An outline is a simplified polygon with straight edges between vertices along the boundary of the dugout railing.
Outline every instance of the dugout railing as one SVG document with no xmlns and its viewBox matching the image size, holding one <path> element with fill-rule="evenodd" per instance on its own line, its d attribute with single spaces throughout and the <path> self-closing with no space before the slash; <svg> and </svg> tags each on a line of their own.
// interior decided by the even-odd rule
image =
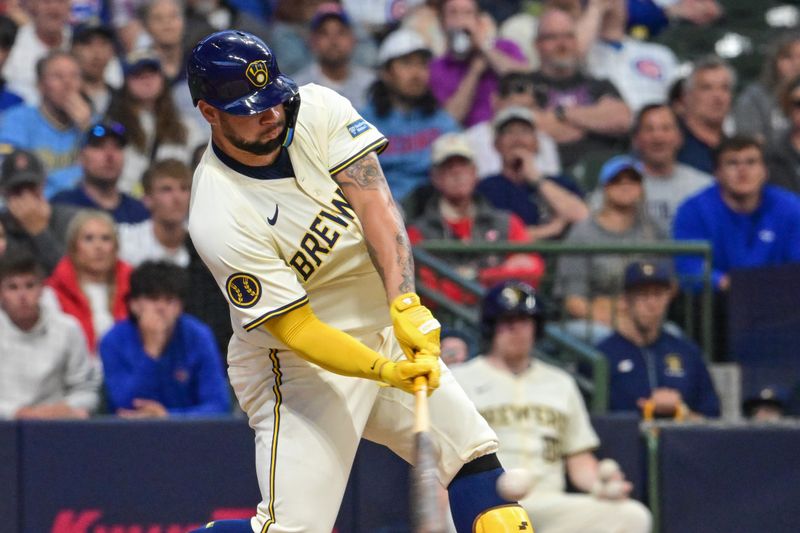
<svg viewBox="0 0 800 533">
<path fill-rule="evenodd" d="M 707 360 L 714 360 L 714 322 L 711 280 L 711 247 L 706 241 L 674 241 L 649 244 L 575 244 L 544 242 L 526 244 L 510 243 L 465 243 L 448 240 L 429 240 L 414 246 L 414 255 L 417 269 L 426 268 L 438 278 L 448 280 L 464 293 L 473 296 L 476 303 L 486 290 L 481 284 L 460 274 L 458 268 L 458 258 L 468 259 L 484 254 L 537 253 L 544 259 L 546 268 L 538 283 L 538 291 L 547 302 L 549 321 L 542 346 L 546 349 L 537 350 L 537 356 L 552 360 L 572 373 L 586 396 L 593 412 L 600 413 L 606 411 L 608 398 L 608 370 L 605 358 L 588 343 L 564 331 L 563 324 L 566 316 L 557 297 L 553 294 L 557 259 L 565 255 L 577 255 L 587 258 L 598 255 L 614 255 L 631 258 L 654 257 L 698 256 L 703 258 L 703 272 L 700 279 L 681 278 L 678 282 L 683 286 L 701 286 L 701 291 L 683 291 L 679 300 L 679 325 L 685 334 L 694 339 L 700 344 Z M 479 337 L 479 305 L 453 301 L 442 293 L 428 287 L 422 280 L 418 280 L 417 289 L 426 300 L 434 305 L 445 322 L 457 328 L 469 330 Z M 441 256 L 446 256 L 450 259 L 446 262 Z"/>
</svg>

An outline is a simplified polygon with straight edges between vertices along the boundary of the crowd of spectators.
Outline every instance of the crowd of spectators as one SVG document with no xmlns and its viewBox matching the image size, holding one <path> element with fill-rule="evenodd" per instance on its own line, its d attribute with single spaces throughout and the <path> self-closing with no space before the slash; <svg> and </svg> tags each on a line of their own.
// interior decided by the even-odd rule
<svg viewBox="0 0 800 533">
<path fill-rule="evenodd" d="M 709 240 L 712 248 L 712 280 L 717 293 L 728 291 L 732 269 L 800 262 L 800 35 L 777 35 L 764 58 L 764 77 L 739 89 L 736 69 L 718 56 L 680 57 L 666 45 L 647 40 L 671 23 L 709 25 L 723 14 L 716 0 L 543 0 L 539 2 L 409 1 L 390 9 L 363 9 L 357 1 L 133 0 L 86 3 L 67 0 L 28 0 L 0 2 L 0 263 L 0 359 L 10 358 L 0 375 L 0 417 L 86 416 L 99 410 L 131 417 L 229 413 L 223 356 L 230 332 L 225 301 L 194 250 L 186 231 L 192 167 L 208 143 L 209 128 L 192 105 L 185 81 L 185 58 L 198 39 L 215 30 L 235 27 L 261 36 L 274 50 L 281 70 L 299 82 L 326 85 L 349 99 L 363 116 L 390 140 L 380 159 L 392 193 L 403 208 L 412 243 L 433 239 L 474 242 L 654 243 L 667 240 Z M 533 253 L 493 254 L 472 258 L 445 257 L 461 276 L 485 285 L 516 278 L 537 287 L 546 275 L 556 280 L 544 298 L 557 303 L 567 331 L 589 341 L 641 352 L 664 340 L 632 327 L 639 304 L 624 269 L 634 257 L 613 256 L 545 258 Z M 478 301 L 448 280 L 421 268 L 419 282 L 465 305 Z M 690 256 L 674 262 L 682 290 L 693 292 L 703 266 Z M 717 406 L 693 400 L 683 394 L 693 413 L 716 416 Z M 626 407 L 637 406 L 635 389 L 611 392 Z M 703 365 L 692 344 L 686 363 Z M 670 342 L 682 343 L 681 331 L 670 331 Z M 617 347 L 608 353 L 612 363 L 624 349 Z"/>
</svg>

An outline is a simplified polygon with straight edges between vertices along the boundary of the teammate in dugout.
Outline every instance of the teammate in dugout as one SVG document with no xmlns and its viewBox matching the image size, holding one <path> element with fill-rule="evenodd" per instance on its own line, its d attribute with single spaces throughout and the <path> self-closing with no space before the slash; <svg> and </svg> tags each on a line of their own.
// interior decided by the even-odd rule
<svg viewBox="0 0 800 533">
<path fill-rule="evenodd" d="M 280 72 L 271 50 L 258 37 L 239 31 L 223 31 L 203 39 L 192 51 L 188 67 L 188 81 L 194 102 L 212 128 L 212 139 L 194 174 L 188 230 L 195 245 L 229 302 L 234 333 L 228 348 L 229 379 L 255 433 L 257 474 L 263 500 L 250 520 L 214 522 L 201 531 L 281 533 L 285 532 L 328 533 L 332 530 L 360 437 L 383 444 L 408 461 L 413 451 L 413 378 L 426 375 L 431 389 L 438 389 L 429 400 L 441 483 L 448 488 L 451 509 L 459 533 L 533 531 L 530 521 L 520 505 L 502 499 L 496 492 L 496 481 L 503 471 L 496 456 L 497 438 L 439 359 L 439 324 L 414 293 L 414 266 L 406 232 L 376 157 L 388 140 L 355 112 L 348 100 L 323 87 L 311 84 L 300 87 Z"/>
<path fill-rule="evenodd" d="M 487 347 L 486 353 L 454 368 L 453 375 L 499 437 L 501 445 L 499 456 L 507 468 L 528 470 L 531 480 L 531 490 L 520 501 L 536 525 L 536 533 L 648 533 L 651 529 L 651 514 L 640 502 L 627 498 L 632 487 L 618 468 L 606 476 L 592 450 L 600 444 L 574 379 L 564 370 L 530 357 L 544 322 L 542 306 L 533 288 L 519 281 L 507 281 L 491 288 L 482 301 L 482 331 Z M 573 484 L 581 493 L 566 493 L 565 471 Z"/>
</svg>

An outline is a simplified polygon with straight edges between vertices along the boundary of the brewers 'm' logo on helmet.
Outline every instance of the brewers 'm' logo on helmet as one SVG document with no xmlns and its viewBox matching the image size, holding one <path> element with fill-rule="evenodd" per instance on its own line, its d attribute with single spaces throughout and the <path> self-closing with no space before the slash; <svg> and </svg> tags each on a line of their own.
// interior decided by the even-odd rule
<svg viewBox="0 0 800 533">
<path fill-rule="evenodd" d="M 246 71 L 246 77 L 255 87 L 260 88 L 265 87 L 269 80 L 268 68 L 265 60 L 256 60 L 249 64 Z"/>
<path fill-rule="evenodd" d="M 260 283 L 253 275 L 239 272 L 229 276 L 226 284 L 227 292 L 229 299 L 234 306 L 242 308 L 248 308 L 254 306 L 260 298 L 261 294 L 261 287 Z"/>
</svg>

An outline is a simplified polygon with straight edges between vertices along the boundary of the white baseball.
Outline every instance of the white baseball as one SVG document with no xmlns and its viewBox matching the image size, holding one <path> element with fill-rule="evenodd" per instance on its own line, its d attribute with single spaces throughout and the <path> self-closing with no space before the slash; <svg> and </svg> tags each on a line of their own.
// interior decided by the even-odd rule
<svg viewBox="0 0 800 533">
<path fill-rule="evenodd" d="M 616 473 L 620 471 L 620 468 L 618 464 L 614 459 L 607 458 L 600 461 L 598 467 L 598 476 L 601 480 L 606 481 L 610 480 Z"/>
<path fill-rule="evenodd" d="M 533 475 L 528 470 L 522 469 L 509 469 L 498 478 L 496 487 L 499 495 L 503 498 L 509 501 L 517 501 L 523 498 L 530 492 L 533 482 Z"/>
</svg>

